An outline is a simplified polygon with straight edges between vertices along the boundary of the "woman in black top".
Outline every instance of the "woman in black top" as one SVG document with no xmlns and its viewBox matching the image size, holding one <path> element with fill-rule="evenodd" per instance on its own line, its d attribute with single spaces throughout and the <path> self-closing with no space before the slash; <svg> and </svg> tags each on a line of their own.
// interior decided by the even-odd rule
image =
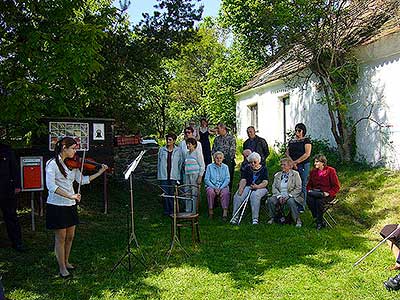
<svg viewBox="0 0 400 300">
<path fill-rule="evenodd" d="M 213 131 L 208 128 L 208 123 L 206 119 L 202 118 L 200 122 L 202 124 L 201 125 L 198 132 L 199 133 L 198 138 L 202 146 L 202 150 L 204 161 L 206 166 L 212 163 L 211 154 L 211 149 L 210 142 L 209 138 L 210 134 L 213 134 Z"/>
<path fill-rule="evenodd" d="M 306 201 L 306 188 L 308 173 L 309 175 L 310 165 L 309 158 L 311 154 L 312 146 L 310 139 L 307 137 L 305 137 L 306 133 L 306 126 L 302 123 L 298 123 L 295 127 L 295 138 L 289 141 L 287 150 L 285 155 L 293 161 L 293 168 L 299 172 L 302 182 L 302 191 Z"/>
</svg>

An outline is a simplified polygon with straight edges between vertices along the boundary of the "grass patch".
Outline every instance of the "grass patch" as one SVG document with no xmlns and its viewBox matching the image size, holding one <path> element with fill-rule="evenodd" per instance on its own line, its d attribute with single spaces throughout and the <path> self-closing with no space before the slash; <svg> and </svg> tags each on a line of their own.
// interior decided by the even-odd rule
<svg viewBox="0 0 400 300">
<path fill-rule="evenodd" d="M 266 225 L 267 217 L 265 207 L 261 207 L 260 226 L 251 226 L 249 215 L 240 227 L 230 226 L 217 217 L 223 213 L 217 207 L 215 220 L 207 220 L 205 197 L 201 201 L 201 223 L 200 228 L 201 244 L 192 246 L 190 230 L 182 231 L 182 244 L 191 256 L 186 257 L 183 251 L 176 246 L 170 259 L 166 259 L 170 238 L 170 220 L 162 216 L 161 202 L 154 187 L 141 184 L 135 184 L 135 225 L 141 251 L 148 262 L 148 267 L 144 268 L 134 260 L 131 274 L 121 267 L 112 275 L 110 270 L 124 252 L 126 241 L 126 206 L 129 201 L 129 189 L 127 185 L 114 183 L 110 186 L 110 212 L 107 216 L 101 213 L 101 186 L 86 186 L 82 193 L 83 203 L 80 213 L 82 224 L 78 227 L 70 261 L 78 266 L 73 280 L 65 281 L 57 277 L 57 268 L 53 250 L 53 233 L 44 229 L 44 220 L 38 217 L 37 232 L 30 232 L 28 214 L 22 217 L 24 236 L 29 252 L 21 255 L 6 247 L 0 248 L 0 269 L 8 298 L 17 300 L 28 299 L 78 299 L 82 300 L 127 299 L 337 299 L 398 299 L 398 294 L 383 290 L 382 281 L 396 274 L 385 269 L 394 262 L 386 246 L 382 246 L 356 269 L 351 265 L 379 241 L 378 231 L 385 223 L 396 222 L 400 182 L 399 173 L 381 169 L 368 169 L 354 164 L 337 168 L 343 189 L 338 196 L 340 201 L 333 213 L 340 225 L 331 230 L 315 231 L 309 211 L 302 215 L 305 227 L 298 229 L 293 226 Z M 0 231 L 0 237 L 4 242 L 6 235 L 3 224 Z"/>
</svg>

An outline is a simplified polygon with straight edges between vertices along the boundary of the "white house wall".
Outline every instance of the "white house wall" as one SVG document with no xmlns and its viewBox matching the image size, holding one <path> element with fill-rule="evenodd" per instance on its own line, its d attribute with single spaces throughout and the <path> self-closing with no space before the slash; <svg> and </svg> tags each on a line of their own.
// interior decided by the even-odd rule
<svg viewBox="0 0 400 300">
<path fill-rule="evenodd" d="M 358 119 L 369 114 L 368 113 L 373 103 L 372 118 L 382 126 L 370 121 L 362 121 L 357 128 L 357 133 L 358 157 L 374 164 L 383 164 L 396 169 L 400 169 L 400 83 L 399 79 L 400 73 L 400 33 L 396 33 L 379 39 L 377 42 L 358 48 L 356 53 L 362 62 L 358 96 L 359 102 L 355 104 L 355 110 L 354 118 Z"/>
<path fill-rule="evenodd" d="M 272 146 L 278 143 L 283 143 L 284 139 L 283 128 L 283 105 L 282 98 L 289 95 L 289 103 L 286 107 L 286 130 L 293 130 L 296 123 L 302 122 L 307 126 L 310 135 L 315 138 L 322 139 L 326 139 L 334 145 L 334 141 L 330 131 L 330 123 L 326 107 L 317 103 L 318 94 L 315 90 L 312 80 L 306 89 L 295 87 L 303 84 L 301 83 L 286 83 L 282 81 L 276 81 L 261 87 L 245 92 L 238 96 L 237 107 L 236 111 L 237 115 L 237 131 L 240 138 L 247 139 L 246 128 L 250 125 L 249 106 L 256 104 L 258 105 L 258 135 L 266 139 L 269 145 Z"/>
<path fill-rule="evenodd" d="M 358 92 L 356 97 L 357 101 L 352 106 L 354 121 L 369 114 L 370 104 L 374 103 L 372 116 L 374 120 L 387 127 L 382 127 L 371 121 L 361 121 L 357 127 L 357 152 L 358 158 L 376 164 L 382 163 L 393 168 L 400 168 L 400 33 L 384 37 L 372 44 L 360 47 L 356 53 L 362 62 L 360 69 L 361 73 Z M 331 125 L 326 106 L 318 103 L 319 95 L 312 79 L 305 89 L 301 88 L 302 82 L 297 79 L 298 83 L 286 83 L 281 80 L 275 81 L 237 95 L 237 124 L 238 136 L 243 139 L 247 138 L 246 129 L 250 124 L 248 105 L 258 104 L 258 135 L 265 138 L 270 146 L 283 142 L 283 105 L 281 100 L 283 96 L 289 95 L 290 101 L 287 107 L 287 119 L 286 123 L 287 129 L 294 129 L 295 123 L 302 122 L 307 126 L 309 135 L 313 138 L 327 139 L 332 146 L 336 145 L 330 129 Z"/>
</svg>

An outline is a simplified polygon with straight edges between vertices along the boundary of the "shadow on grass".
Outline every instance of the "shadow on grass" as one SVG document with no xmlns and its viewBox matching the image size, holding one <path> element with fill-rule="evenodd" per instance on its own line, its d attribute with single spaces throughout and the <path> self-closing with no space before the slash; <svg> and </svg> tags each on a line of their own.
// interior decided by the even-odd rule
<svg viewBox="0 0 400 300">
<path fill-rule="evenodd" d="M 40 218 L 37 233 L 29 232 L 28 224 L 24 225 L 25 233 L 24 237 L 31 251 L 19 256 L 10 249 L 0 249 L 0 268 L 4 275 L 3 281 L 8 292 L 33 294 L 36 297 L 20 297 L 16 299 L 127 299 L 161 298 L 162 288 L 147 279 L 159 276 L 165 270 L 177 267 L 188 266 L 201 269 L 205 268 L 214 274 L 227 274 L 234 282 L 236 288 L 251 288 L 265 281 L 264 274 L 272 269 L 283 273 L 292 268 L 306 268 L 320 272 L 334 268 L 344 263 L 340 251 L 351 250 L 362 254 L 369 248 L 364 238 L 353 234 L 353 230 L 366 231 L 374 224 L 374 218 L 378 218 L 385 213 L 384 208 L 377 210 L 364 221 L 361 216 L 368 213 L 377 196 L 362 191 L 379 189 L 386 185 L 389 178 L 384 171 L 362 171 L 363 177 L 358 177 L 351 168 L 340 170 L 341 181 L 347 188 L 342 191 L 340 197 L 346 198 L 355 193 L 361 198 L 353 198 L 351 202 L 341 202 L 337 213 L 340 217 L 341 225 L 332 230 L 315 231 L 308 211 L 303 215 L 304 227 L 299 229 L 292 226 L 265 225 L 266 217 L 264 209 L 260 218 L 263 223 L 258 226 L 249 225 L 247 220 L 239 227 L 224 223 L 217 218 L 211 221 L 206 218 L 207 208 L 205 198 L 201 199 L 201 209 L 200 232 L 202 243 L 192 247 L 190 230 L 182 231 L 182 244 L 191 256 L 187 258 L 179 246 L 174 249 L 168 262 L 165 255 L 170 243 L 170 219 L 162 216 L 161 200 L 158 196 L 158 190 L 153 186 L 140 183 L 135 185 L 135 217 L 136 231 L 141 251 L 149 263 L 146 269 L 133 259 L 133 270 L 130 274 L 120 266 L 112 276 L 109 271 L 125 252 L 126 246 L 126 220 L 128 212 L 129 188 L 124 184 L 114 184 L 110 188 L 110 214 L 104 215 L 97 209 L 92 209 L 90 202 L 102 197 L 95 190 L 87 198 L 88 205 L 83 207 L 80 216 L 85 223 L 78 226 L 70 261 L 78 266 L 73 280 L 66 282 L 57 277 L 57 268 L 53 250 L 53 234 L 44 229 L 44 220 Z M 360 226 L 354 227 L 352 221 L 356 217 Z M 218 208 L 215 215 L 221 212 Z"/>
</svg>

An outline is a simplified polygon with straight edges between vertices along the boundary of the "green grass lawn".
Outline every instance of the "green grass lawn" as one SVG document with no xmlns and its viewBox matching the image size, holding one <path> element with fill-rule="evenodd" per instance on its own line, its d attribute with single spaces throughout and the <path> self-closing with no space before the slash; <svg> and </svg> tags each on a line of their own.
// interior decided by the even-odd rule
<svg viewBox="0 0 400 300">
<path fill-rule="evenodd" d="M 351 267 L 354 263 L 380 241 L 378 233 L 383 225 L 390 222 L 399 222 L 397 211 L 400 193 L 400 174 L 383 169 L 369 169 L 356 166 L 339 167 L 339 177 L 342 183 L 340 202 L 333 212 L 339 224 L 333 229 L 315 231 L 309 211 L 302 215 L 305 227 L 298 229 L 293 226 L 268 225 L 265 207 L 261 208 L 260 225 L 252 226 L 248 215 L 241 226 L 230 226 L 218 218 L 220 207 L 216 211 L 215 220 L 207 220 L 205 197 L 201 203 L 201 244 L 192 246 L 190 230 L 182 231 L 182 244 L 190 256 L 186 256 L 179 247 L 175 247 L 169 260 L 165 258 L 170 242 L 170 219 L 161 216 L 161 202 L 154 188 L 139 184 L 135 186 L 136 216 L 136 232 L 142 253 L 149 265 L 145 268 L 134 259 L 132 273 L 120 266 L 113 275 L 110 270 L 124 252 L 126 243 L 126 205 L 129 200 L 129 188 L 124 185 L 113 184 L 110 188 L 110 214 L 102 215 L 100 205 L 101 201 L 100 186 L 90 186 L 82 191 L 84 205 L 80 213 L 82 223 L 78 228 L 72 251 L 71 259 L 78 267 L 72 280 L 64 281 L 58 277 L 55 257 L 53 253 L 53 233 L 44 229 L 44 220 L 39 217 L 36 233 L 29 230 L 29 216 L 22 216 L 24 239 L 30 251 L 21 255 L 8 248 L 0 248 L 0 266 L 7 297 L 11 299 L 124 299 L 349 299 L 398 299 L 400 294 L 387 292 L 383 287 L 382 282 L 397 273 L 386 270 L 394 261 L 387 246 L 381 247 L 356 268 Z M 7 239 L 3 224 L 0 231 L 1 240 Z"/>
</svg>

